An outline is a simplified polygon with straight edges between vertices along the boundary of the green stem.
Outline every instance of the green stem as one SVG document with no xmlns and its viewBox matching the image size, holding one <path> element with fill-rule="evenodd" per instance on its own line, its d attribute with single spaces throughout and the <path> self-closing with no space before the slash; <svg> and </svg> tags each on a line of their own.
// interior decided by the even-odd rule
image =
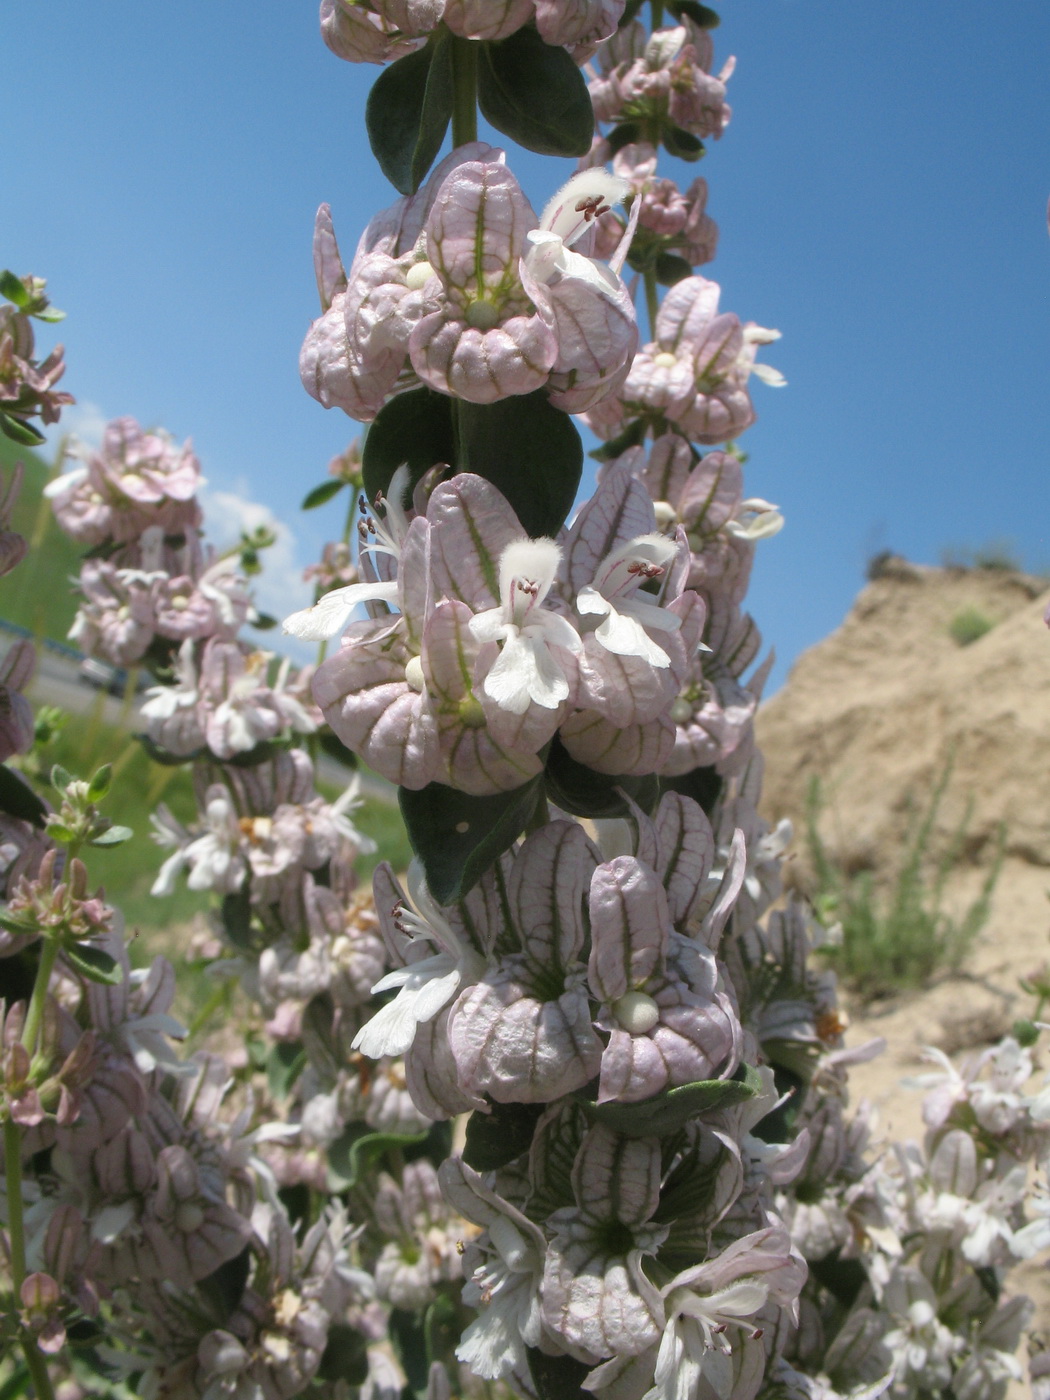
<svg viewBox="0 0 1050 1400">
<path fill-rule="evenodd" d="M 662 27 L 664 15 L 663 12 L 663 0 L 651 0 L 651 8 L 652 28 L 654 31 Z"/>
<path fill-rule="evenodd" d="M 536 806 L 526 826 L 526 833 L 530 834 L 549 824 L 550 820 L 549 808 L 545 791 L 542 787 L 539 791 Z"/>
<path fill-rule="evenodd" d="M 452 126 L 453 149 L 477 140 L 477 43 L 454 35 L 450 39 L 452 47 L 453 103 Z"/>
<path fill-rule="evenodd" d="M 17 1123 L 8 1118 L 4 1123 L 5 1171 L 8 1211 L 8 1228 L 10 1247 L 13 1290 L 17 1300 L 25 1277 L 25 1250 L 22 1195 L 21 1152 L 21 1132 Z"/>
<path fill-rule="evenodd" d="M 31 1057 L 35 1054 L 37 1040 L 46 1004 L 51 973 L 59 950 L 59 945 L 56 939 L 44 939 L 33 990 L 22 1035 L 22 1042 Z"/>
<path fill-rule="evenodd" d="M 22 1341 L 23 1350 L 37 1400 L 54 1400 L 54 1393 L 51 1383 L 46 1360 L 32 1339 L 24 1337 Z"/>
<path fill-rule="evenodd" d="M 658 291 L 655 268 L 651 266 L 646 266 L 644 274 L 644 284 L 651 339 L 656 340 L 656 321 L 659 308 Z"/>
<path fill-rule="evenodd" d="M 21 1300 L 21 1289 L 26 1276 L 26 1266 L 22 1187 L 21 1152 L 21 1129 L 12 1119 L 4 1121 L 4 1151 L 11 1275 L 16 1310 Z M 54 1395 L 46 1362 L 32 1337 L 23 1335 L 21 1339 L 22 1348 L 37 1400 L 53 1400 Z"/>
</svg>

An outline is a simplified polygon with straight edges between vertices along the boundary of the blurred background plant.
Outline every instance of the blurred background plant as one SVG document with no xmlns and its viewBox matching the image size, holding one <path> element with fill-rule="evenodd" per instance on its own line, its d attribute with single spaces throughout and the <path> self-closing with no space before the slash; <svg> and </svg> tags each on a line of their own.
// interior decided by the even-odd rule
<svg viewBox="0 0 1050 1400">
<path fill-rule="evenodd" d="M 819 920 L 837 934 L 835 940 L 819 950 L 853 996 L 864 1004 L 903 990 L 927 986 L 937 977 L 958 970 L 988 918 L 991 900 L 1001 869 L 1005 833 L 1001 827 L 996 853 L 978 894 L 960 914 L 945 907 L 945 885 L 962 860 L 969 821 L 968 807 L 947 844 L 938 852 L 933 849 L 933 832 L 953 769 L 950 762 L 940 772 L 924 810 L 913 803 L 898 864 L 880 883 L 870 869 L 850 870 L 834 853 L 819 830 L 826 800 L 821 778 L 813 774 L 808 787 L 805 832 L 806 851 L 813 873 L 812 903 Z"/>
</svg>

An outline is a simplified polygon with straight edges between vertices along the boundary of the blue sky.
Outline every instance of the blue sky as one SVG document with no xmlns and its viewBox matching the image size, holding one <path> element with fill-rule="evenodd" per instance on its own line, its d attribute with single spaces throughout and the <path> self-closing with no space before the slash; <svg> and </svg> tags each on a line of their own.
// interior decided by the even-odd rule
<svg viewBox="0 0 1050 1400">
<path fill-rule="evenodd" d="M 760 421 L 746 436 L 749 490 L 778 502 L 788 519 L 782 535 L 760 546 L 750 606 L 780 659 L 776 675 L 845 616 L 870 554 L 888 546 L 918 561 L 937 562 L 943 548 L 1007 538 L 1029 566 L 1050 568 L 1047 477 L 1050 430 L 1050 246 L 1044 217 L 1050 184 L 1050 6 L 1040 0 L 990 7 L 978 0 L 724 0 L 715 53 L 737 55 L 731 127 L 702 163 L 722 244 L 707 273 L 723 285 L 723 307 L 784 333 L 763 356 L 788 376 L 786 390 L 753 384 Z M 69 387 L 83 403 L 82 420 L 127 413 L 195 440 L 224 530 L 252 499 L 285 524 L 267 603 L 294 598 L 289 580 L 339 528 L 336 506 L 301 517 L 297 503 L 356 432 L 350 420 L 311 401 L 297 382 L 297 349 L 317 306 L 309 249 L 314 209 L 328 199 L 346 252 L 369 216 L 395 196 L 373 163 L 363 133 L 363 105 L 377 68 L 342 64 L 319 41 L 314 0 L 186 0 L 167 10 L 122 0 L 92 6 L 5 0 L 5 32 L 20 39 L 5 68 L 5 139 L 0 150 L 0 263 L 44 276 L 63 310 Z M 539 209 L 571 166 L 510 150 L 511 163 Z"/>
</svg>

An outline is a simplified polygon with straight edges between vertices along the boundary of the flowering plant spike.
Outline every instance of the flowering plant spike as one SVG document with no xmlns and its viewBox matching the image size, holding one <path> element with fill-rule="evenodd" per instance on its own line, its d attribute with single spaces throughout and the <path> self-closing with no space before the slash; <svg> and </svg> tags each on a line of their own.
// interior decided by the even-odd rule
<svg viewBox="0 0 1050 1400">
<path fill-rule="evenodd" d="M 5 1148 L 0 1213 L 0 1390 L 47 1400 L 105 1393 L 171 1400 L 828 1400 L 1005 1400 L 1032 1305 L 1006 1283 L 1010 1268 L 1049 1247 L 1050 1090 L 1030 1091 L 1036 1025 L 958 1065 L 931 1051 L 921 1143 L 879 1145 L 868 1106 L 849 1106 L 848 1070 L 883 1047 L 846 1044 L 834 979 L 811 956 L 831 936 L 779 879 L 791 830 L 759 816 L 763 766 L 752 723 L 771 664 L 745 602 L 755 548 L 784 525 L 777 505 L 747 492 L 737 440 L 781 375 L 757 357 L 779 334 L 721 308 L 706 180 L 680 188 L 665 157 L 693 162 L 728 130 L 733 59 L 714 63 L 715 12 L 690 0 L 642 6 L 606 0 L 322 0 L 321 36 L 338 58 L 381 65 L 365 114 L 373 150 L 401 197 L 368 221 L 345 259 L 327 204 L 317 213 L 312 251 L 321 309 L 300 350 L 300 378 L 314 399 L 368 426 L 303 505 L 349 504 L 343 530 L 308 571 L 314 602 L 283 619 L 285 633 L 320 650 L 303 668 L 260 648 L 251 582 L 266 531 L 219 555 L 207 540 L 194 448 L 124 416 L 109 424 L 96 451 L 68 443 L 47 493 L 58 524 L 83 551 L 73 638 L 88 655 L 150 673 L 136 728 L 152 761 L 187 773 L 183 796 L 153 811 L 154 896 L 169 897 L 181 881 L 210 902 L 186 949 L 207 996 L 181 1024 L 175 966 L 139 955 L 94 872 L 98 851 L 132 836 L 108 814 L 122 794 L 121 762 L 81 777 L 41 761 L 49 724 L 26 700 L 35 649 L 20 640 L 0 662 L 0 1116 Z M 61 349 L 36 360 L 31 320 L 54 320 L 40 279 L 0 275 L 0 429 L 25 444 L 66 405 Z M 477 111 L 501 134 L 533 150 L 580 160 L 537 216 L 502 149 L 478 140 Z M 396 786 L 413 856 L 379 860 L 363 881 L 379 779 Z M 0 487 L 0 573 L 18 566 L 27 544 L 10 525 L 22 473 Z M 600 438 L 593 491 L 577 505 L 584 450 L 574 414 Z M 1032 1340 L 1034 1389 L 1045 1398 L 1050 1359 Z M 368 768 L 332 787 L 330 760 Z"/>
</svg>

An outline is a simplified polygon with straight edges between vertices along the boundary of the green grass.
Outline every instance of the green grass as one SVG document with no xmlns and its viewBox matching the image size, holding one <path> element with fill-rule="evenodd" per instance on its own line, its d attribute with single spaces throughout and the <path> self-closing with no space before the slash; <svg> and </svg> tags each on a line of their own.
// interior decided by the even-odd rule
<svg viewBox="0 0 1050 1400">
<path fill-rule="evenodd" d="M 968 606 L 957 613 L 950 621 L 948 630 L 951 637 L 960 646 L 967 646 L 978 640 L 989 632 L 995 625 L 994 621 L 979 609 L 973 606 Z"/>
<path fill-rule="evenodd" d="M 820 949 L 852 994 L 864 1002 L 928 984 L 936 975 L 958 969 L 988 917 L 991 899 L 1002 865 L 1003 833 L 990 871 L 975 899 L 958 919 L 944 909 L 945 882 L 959 864 L 969 818 L 968 810 L 943 852 L 933 853 L 933 829 L 950 777 L 950 762 L 936 783 L 926 810 L 913 813 L 900 861 L 885 887 L 879 888 L 871 871 L 848 874 L 828 852 L 817 827 L 824 803 L 819 778 L 812 778 L 807 798 L 806 831 L 807 849 L 816 875 L 815 911 L 826 927 L 841 924 L 841 944 Z"/>
<path fill-rule="evenodd" d="M 37 452 L 18 446 L 0 434 L 0 471 L 6 481 L 17 460 L 25 465 L 25 474 L 21 494 L 14 513 L 12 526 L 29 540 L 30 551 L 22 563 L 11 573 L 0 580 L 0 617 L 30 630 L 36 637 L 64 641 L 77 609 L 70 580 L 79 573 L 81 550 L 63 534 L 55 522 L 50 504 L 41 494 L 50 476 L 50 466 Z"/>
<path fill-rule="evenodd" d="M 182 824 L 192 824 L 197 812 L 189 768 L 154 764 L 130 732 L 104 723 L 101 718 L 104 697 L 100 694 L 92 711 L 82 716 L 70 716 L 56 738 L 20 761 L 20 765 L 50 799 L 56 795 L 47 787 L 47 775 L 56 762 L 78 777 L 89 777 L 104 762 L 114 765 L 114 786 L 102 809 L 116 821 L 133 829 L 135 836 L 120 847 L 92 849 L 87 856 L 92 884 L 103 883 L 108 899 L 123 911 L 129 931 L 136 927 L 146 930 L 167 929 L 188 923 L 196 913 L 214 905 L 210 895 L 188 890 L 183 879 L 169 898 L 153 897 L 149 892 L 165 853 L 151 838 L 150 814 L 162 800 Z M 369 796 L 351 817 L 359 830 L 375 839 L 379 851 L 358 861 L 362 881 L 368 881 L 378 860 L 388 859 L 398 871 L 405 869 L 412 854 L 397 806 Z M 341 790 L 323 783 L 319 789 L 331 801 Z"/>
</svg>

